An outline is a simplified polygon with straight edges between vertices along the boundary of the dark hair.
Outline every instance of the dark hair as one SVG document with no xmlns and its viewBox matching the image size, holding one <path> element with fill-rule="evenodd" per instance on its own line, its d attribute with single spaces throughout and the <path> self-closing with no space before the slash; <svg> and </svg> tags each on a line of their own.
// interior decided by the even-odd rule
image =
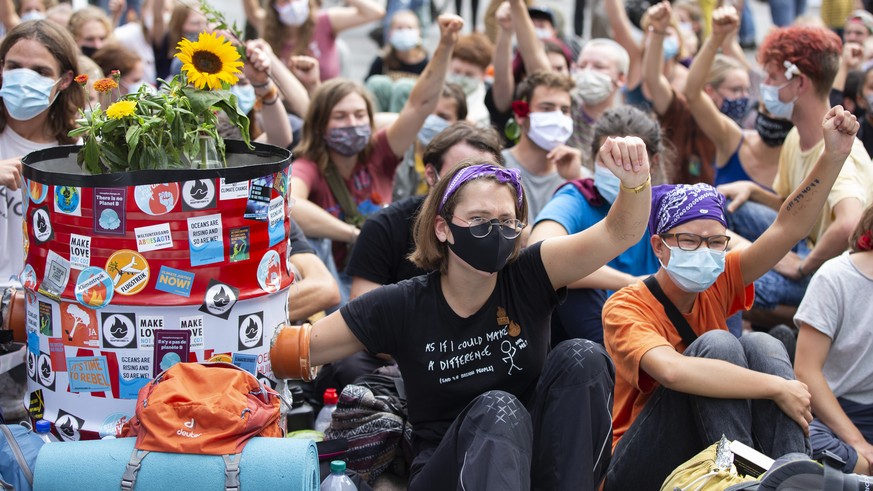
<svg viewBox="0 0 873 491">
<path fill-rule="evenodd" d="M 839 37 L 832 31 L 823 27 L 801 26 L 794 26 L 772 30 L 766 37 L 758 51 L 758 61 L 762 66 L 775 61 L 781 68 L 784 61 L 788 61 L 796 65 L 800 72 L 812 81 L 817 95 L 824 96 L 828 94 L 839 67 L 839 61 L 842 51 L 842 43 Z"/>
<path fill-rule="evenodd" d="M 849 240 L 849 248 L 854 252 L 861 252 L 862 250 L 858 248 L 858 241 L 860 237 L 868 233 L 873 233 L 873 204 L 864 210 L 863 214 Z"/>
<path fill-rule="evenodd" d="M 350 94 L 357 94 L 364 99 L 372 132 L 375 136 L 373 121 L 373 104 L 369 94 L 361 84 L 344 78 L 335 78 L 321 84 L 313 94 L 305 119 L 300 143 L 296 150 L 298 154 L 316 163 L 319 169 L 324 172 L 327 167 L 329 158 L 328 149 L 324 138 L 327 125 L 333 108 L 344 98 Z M 359 160 L 363 162 L 372 150 L 372 138 L 363 151 L 358 154 Z"/>
<path fill-rule="evenodd" d="M 119 70 L 122 76 L 132 71 L 135 67 L 136 63 L 141 61 L 140 56 L 117 42 L 112 42 L 103 46 L 93 54 L 92 59 L 100 68 L 104 74 L 108 74 L 113 70 Z"/>
<path fill-rule="evenodd" d="M 569 93 L 576 85 L 570 76 L 559 74 L 551 71 L 541 70 L 528 75 L 518 87 L 516 99 L 529 102 L 536 88 L 540 86 L 563 90 Z"/>
<path fill-rule="evenodd" d="M 57 98 L 50 107 L 46 123 L 52 135 L 62 144 L 73 144 L 76 140 L 68 136 L 68 132 L 76 127 L 75 119 L 79 108 L 85 105 L 85 95 L 83 89 L 77 84 L 72 82 L 72 78 L 79 74 L 78 59 L 78 50 L 70 32 L 51 21 L 45 20 L 23 22 L 9 31 L 0 44 L 0 67 L 4 64 L 9 50 L 21 40 L 36 40 L 50 52 L 59 66 L 59 75 L 71 74 L 69 85 L 64 89 L 59 88 Z M 5 106 L 0 98 L 0 132 L 5 131 L 7 123 Z"/>
<path fill-rule="evenodd" d="M 487 36 L 481 33 L 473 33 L 460 36 L 452 52 L 452 58 L 457 58 L 461 60 L 477 66 L 484 70 L 491 64 L 494 51 L 494 46 Z"/>
<path fill-rule="evenodd" d="M 456 115 L 458 122 L 467 119 L 468 111 L 466 96 L 459 84 L 448 82 L 444 86 L 440 97 L 450 98 L 454 99 L 456 104 Z"/>
<path fill-rule="evenodd" d="M 488 159 L 469 159 L 460 163 L 438 181 L 425 200 L 415 222 L 414 228 L 415 248 L 408 258 L 412 262 L 421 269 L 431 271 L 438 269 L 443 274 L 447 273 L 448 257 L 448 244 L 440 241 L 435 236 L 436 217 L 440 216 L 447 220 L 452 216 L 463 190 L 469 183 L 481 180 L 491 180 L 499 183 L 494 175 L 484 175 L 463 183 L 460 187 L 446 202 L 441 211 L 438 211 L 441 200 L 453 178 L 463 169 L 472 165 L 485 164 L 499 165 L 495 161 Z M 502 183 L 511 189 L 516 205 L 516 218 L 524 223 L 527 218 L 527 196 L 523 193 L 521 206 L 517 203 L 515 189 L 510 183 Z M 507 263 L 508 264 L 517 259 L 522 244 L 519 239 L 515 244 L 515 248 Z"/>
<path fill-rule="evenodd" d="M 465 143 L 477 149 L 491 154 L 496 162 L 503 166 L 505 163 L 501 153 L 502 141 L 500 137 L 492 127 L 482 128 L 465 121 L 459 121 L 437 134 L 425 148 L 422 157 L 423 163 L 433 165 L 441 175 L 446 164 L 443 160 L 444 156 L 451 148 L 460 143 Z"/>
<path fill-rule="evenodd" d="M 672 182 L 674 152 L 671 147 L 669 140 L 665 138 L 657 120 L 641 110 L 633 106 L 621 106 L 606 111 L 598 120 L 594 128 L 591 151 L 592 158 L 596 158 L 600 147 L 600 141 L 608 137 L 625 136 L 636 136 L 644 141 L 647 151 L 651 161 L 654 155 L 659 155 L 657 167 L 651 162 L 652 186 Z"/>
</svg>

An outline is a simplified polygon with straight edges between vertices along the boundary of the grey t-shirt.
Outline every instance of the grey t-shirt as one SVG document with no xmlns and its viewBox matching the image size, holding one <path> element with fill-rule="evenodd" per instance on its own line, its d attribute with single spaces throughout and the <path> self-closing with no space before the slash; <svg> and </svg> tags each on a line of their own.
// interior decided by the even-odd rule
<svg viewBox="0 0 873 491">
<path fill-rule="evenodd" d="M 523 190 L 527 198 L 529 208 L 528 215 L 528 223 L 535 223 L 535 219 L 547 202 L 551 199 L 555 192 L 565 181 L 556 171 L 543 175 L 535 175 L 526 170 L 512 154 L 510 149 L 506 149 L 501 152 L 507 167 L 520 170 Z"/>
<path fill-rule="evenodd" d="M 823 369 L 823 374 L 834 395 L 861 404 L 873 404 L 873 364 L 869 361 L 873 353 L 873 336 L 868 332 L 873 315 L 873 304 L 870 300 L 870 293 L 873 288 L 873 279 L 862 274 L 851 260 L 849 251 L 826 262 L 812 279 L 794 318 L 795 324 L 805 323 L 831 338 L 832 342 Z"/>
</svg>

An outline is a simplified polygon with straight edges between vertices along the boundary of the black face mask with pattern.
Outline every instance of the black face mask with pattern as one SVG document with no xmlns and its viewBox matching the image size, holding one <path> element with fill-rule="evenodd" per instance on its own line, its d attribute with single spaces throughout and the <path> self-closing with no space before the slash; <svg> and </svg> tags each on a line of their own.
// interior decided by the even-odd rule
<svg viewBox="0 0 873 491">
<path fill-rule="evenodd" d="M 773 118 L 759 111 L 755 123 L 755 128 L 762 139 L 767 146 L 774 147 L 782 145 L 788 133 L 794 126 L 790 120 L 779 119 Z"/>
</svg>

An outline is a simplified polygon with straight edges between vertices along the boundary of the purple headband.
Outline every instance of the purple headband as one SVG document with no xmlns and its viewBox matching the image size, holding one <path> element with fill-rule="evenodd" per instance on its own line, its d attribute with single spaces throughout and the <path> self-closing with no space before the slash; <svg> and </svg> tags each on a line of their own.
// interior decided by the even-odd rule
<svg viewBox="0 0 873 491">
<path fill-rule="evenodd" d="M 466 182 L 484 175 L 490 175 L 495 177 L 500 183 L 510 183 L 515 189 L 517 196 L 518 207 L 522 205 L 523 190 L 520 181 L 520 172 L 516 169 L 508 169 L 491 164 L 480 164 L 468 166 L 464 168 L 455 175 L 448 186 L 438 208 L 438 212 L 441 212 L 448 199 Z"/>
<path fill-rule="evenodd" d="M 660 234 L 689 221 L 704 219 L 716 220 L 727 228 L 724 207 L 725 198 L 715 188 L 707 184 L 701 184 L 660 185 L 652 188 L 652 207 L 648 227 L 652 235 Z"/>
</svg>

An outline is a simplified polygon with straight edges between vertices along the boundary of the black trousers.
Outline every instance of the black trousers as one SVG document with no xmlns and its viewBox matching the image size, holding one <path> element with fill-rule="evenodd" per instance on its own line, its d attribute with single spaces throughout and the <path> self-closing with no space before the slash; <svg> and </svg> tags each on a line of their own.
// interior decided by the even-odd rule
<svg viewBox="0 0 873 491">
<path fill-rule="evenodd" d="M 595 490 L 603 479 L 610 462 L 612 436 L 611 415 L 615 374 L 613 364 L 602 346 L 587 340 L 573 339 L 561 343 L 548 355 L 530 411 L 513 395 L 503 391 L 489 391 L 475 398 L 455 420 L 437 447 L 422 451 L 415 459 L 412 466 L 409 490 L 493 490 L 497 491 L 541 489 L 556 490 Z"/>
</svg>

